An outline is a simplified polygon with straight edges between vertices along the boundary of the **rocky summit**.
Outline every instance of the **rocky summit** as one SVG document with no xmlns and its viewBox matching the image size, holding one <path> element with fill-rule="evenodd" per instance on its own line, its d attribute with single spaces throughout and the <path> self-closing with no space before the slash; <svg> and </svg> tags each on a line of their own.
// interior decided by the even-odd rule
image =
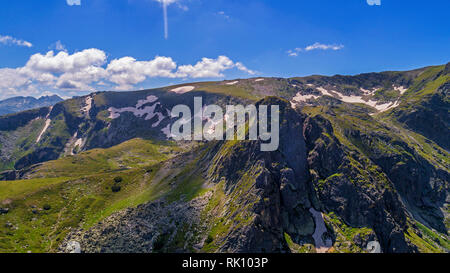
<svg viewBox="0 0 450 273">
<path fill-rule="evenodd" d="M 448 253 L 450 249 L 449 233 L 450 123 L 450 64 L 407 71 L 395 71 L 347 76 L 318 76 L 287 78 L 255 78 L 216 82 L 201 82 L 133 92 L 100 92 L 59 102 L 54 105 L 0 116 L 0 252 L 73 252 L 96 253 L 102 252 L 213 253 L 308 253 L 375 252 L 394 253 L 435 252 Z M 261 140 L 173 141 L 169 129 L 175 120 L 170 113 L 173 107 L 182 103 L 194 110 L 194 97 L 201 96 L 205 105 L 275 105 L 279 107 L 279 146 L 276 151 L 261 152 Z"/>
</svg>

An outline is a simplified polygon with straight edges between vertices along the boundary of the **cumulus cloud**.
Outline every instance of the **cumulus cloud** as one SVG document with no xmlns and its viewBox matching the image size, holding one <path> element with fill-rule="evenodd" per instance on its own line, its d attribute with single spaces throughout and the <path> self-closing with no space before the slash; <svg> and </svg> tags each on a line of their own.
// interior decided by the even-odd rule
<svg viewBox="0 0 450 273">
<path fill-rule="evenodd" d="M 221 77 L 225 76 L 221 73 L 226 70 L 233 68 L 234 64 L 228 57 L 224 56 L 220 56 L 216 59 L 202 58 L 202 60 L 198 62 L 194 65 L 184 65 L 179 67 L 177 72 L 177 76 L 181 77 L 190 78 L 198 78 L 217 77 Z"/>
<path fill-rule="evenodd" d="M 35 87 L 31 84 L 32 82 L 30 78 L 23 74 L 17 69 L 6 68 L 2 68 L 0 71 L 0 99 L 3 99 L 9 97 L 23 95 L 36 95 L 37 91 Z"/>
<path fill-rule="evenodd" d="M 317 50 L 331 50 L 336 51 L 340 50 L 344 48 L 344 45 L 330 44 L 324 44 L 317 42 L 304 48 L 296 48 L 292 50 L 288 50 L 287 53 L 289 56 L 294 57 L 298 56 L 300 52 L 307 52 Z"/>
<path fill-rule="evenodd" d="M 252 75 L 257 73 L 245 67 L 242 63 L 238 62 L 234 63 L 232 60 L 225 56 L 220 56 L 216 59 L 202 58 L 202 60 L 198 62 L 194 65 L 184 65 L 179 67 L 175 75 L 178 77 L 187 78 L 209 78 L 224 77 L 223 71 L 234 68 Z"/>
<path fill-rule="evenodd" d="M 80 6 L 81 4 L 81 0 L 66 0 L 66 1 L 69 6 L 73 6 L 75 5 Z"/>
<path fill-rule="evenodd" d="M 253 75 L 257 74 L 257 72 L 249 69 L 244 65 L 242 63 L 238 62 L 236 64 L 236 68 L 241 71 L 245 72 L 251 75 Z"/>
<path fill-rule="evenodd" d="M 93 91 L 100 87 L 103 89 L 108 88 L 119 90 L 132 90 L 136 84 L 141 83 L 150 78 L 213 78 L 224 77 L 223 72 L 230 69 L 236 69 L 249 74 L 255 73 L 240 62 L 235 62 L 225 56 L 220 56 L 215 59 L 205 58 L 193 65 L 178 65 L 171 57 L 157 56 L 153 59 L 140 61 L 128 56 L 112 60 L 108 62 L 106 53 L 101 50 L 92 48 L 70 54 L 66 51 L 56 52 L 52 50 L 44 54 L 39 53 L 32 55 L 23 67 L 13 68 L 0 68 L 0 98 L 10 97 L 18 94 L 25 95 L 35 95 L 50 90 L 55 92 L 62 91 L 68 92 L 87 91 Z"/>
<path fill-rule="evenodd" d="M 31 56 L 25 66 L 13 69 L 9 68 L 0 69 L 0 87 L 1 97 L 6 97 L 22 93 L 22 95 L 35 95 L 41 90 L 49 88 L 57 90 L 67 90 L 71 89 L 83 91 L 90 91 L 94 89 L 89 85 L 109 75 L 102 66 L 106 63 L 106 55 L 103 51 L 96 49 L 88 49 L 72 54 L 65 52 L 60 52 L 56 54 L 51 50 L 44 55 L 39 53 Z"/>
<path fill-rule="evenodd" d="M 43 55 L 39 53 L 31 56 L 25 67 L 33 71 L 53 73 L 59 74 L 60 73 L 79 71 L 87 67 L 94 66 L 100 66 L 106 63 L 106 54 L 102 50 L 91 48 L 93 49 L 87 49 L 80 52 L 75 53 L 71 55 L 66 52 L 62 51 L 55 55 L 54 51 L 50 51 Z"/>
<path fill-rule="evenodd" d="M 31 43 L 27 41 L 18 39 L 10 36 L 6 36 L 0 35 L 0 44 L 11 45 L 21 46 L 30 48 L 33 46 L 32 43 Z"/>
<path fill-rule="evenodd" d="M 173 71 L 177 66 L 175 62 L 169 57 L 160 57 L 158 56 L 152 60 L 146 61 L 138 61 L 131 57 L 125 57 L 111 61 L 106 70 L 109 76 L 109 81 L 110 81 L 118 85 L 116 89 L 121 90 L 126 90 L 132 88 L 133 85 L 143 82 L 148 78 L 157 77 L 164 77 L 173 78 L 174 76 Z"/>
</svg>

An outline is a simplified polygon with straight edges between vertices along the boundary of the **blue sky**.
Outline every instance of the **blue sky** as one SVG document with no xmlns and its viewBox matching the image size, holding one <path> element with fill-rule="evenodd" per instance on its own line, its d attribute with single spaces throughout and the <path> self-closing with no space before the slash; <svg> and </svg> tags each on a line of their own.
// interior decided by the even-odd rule
<svg viewBox="0 0 450 273">
<path fill-rule="evenodd" d="M 334 75 L 389 70 L 404 70 L 450 62 L 450 21 L 448 15 L 450 4 L 449 0 L 415 1 L 381 0 L 379 4 L 369 5 L 367 0 L 282 0 L 64 0 L 16 0 L 3 3 L 0 13 L 0 99 L 20 95 L 37 96 L 54 93 L 67 97 L 99 90 L 133 90 L 196 81 L 270 76 L 281 77 L 304 76 L 313 74 Z M 163 9 L 164 1 L 167 9 L 168 34 L 165 38 Z"/>
</svg>

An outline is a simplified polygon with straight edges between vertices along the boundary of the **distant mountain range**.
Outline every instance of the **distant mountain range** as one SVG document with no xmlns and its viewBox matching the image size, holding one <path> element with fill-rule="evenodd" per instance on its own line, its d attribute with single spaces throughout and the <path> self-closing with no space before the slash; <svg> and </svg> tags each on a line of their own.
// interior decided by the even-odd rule
<svg viewBox="0 0 450 273">
<path fill-rule="evenodd" d="M 8 114 L 20 112 L 31 109 L 51 106 L 59 102 L 63 101 L 63 99 L 56 95 L 51 96 L 43 96 L 37 99 L 33 97 L 23 97 L 21 96 L 9 98 L 5 100 L 0 101 L 0 116 Z"/>
<path fill-rule="evenodd" d="M 83 252 L 205 252 L 209 253 L 326 252 L 370 252 L 379 247 L 383 253 L 422 252 L 450 252 L 450 122 L 450 64 L 413 70 L 362 74 L 354 76 L 317 76 L 286 78 L 258 78 L 211 82 L 200 82 L 133 92 L 100 92 L 59 102 L 52 107 L 44 107 L 0 117 L 0 181 L 0 206 L 0 252 L 71 252 L 78 248 Z M 171 109 L 177 104 L 186 104 L 197 117 L 193 99 L 200 96 L 205 105 L 279 105 L 279 150 L 271 152 L 260 152 L 261 141 L 176 142 L 170 139 L 170 127 L 176 119 L 171 116 Z"/>
</svg>

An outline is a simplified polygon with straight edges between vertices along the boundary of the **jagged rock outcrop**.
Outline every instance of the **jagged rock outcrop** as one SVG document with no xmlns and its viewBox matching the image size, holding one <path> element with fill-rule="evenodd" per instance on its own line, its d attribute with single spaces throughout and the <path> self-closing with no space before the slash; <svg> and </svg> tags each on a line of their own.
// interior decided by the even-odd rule
<svg viewBox="0 0 450 273">
<path fill-rule="evenodd" d="M 333 212 L 340 216 L 349 225 L 359 227 L 370 227 L 374 229 L 384 252 L 409 252 L 415 250 L 406 241 L 403 234 L 406 230 L 406 210 L 400 201 L 398 195 L 389 179 L 374 165 L 367 158 L 355 151 L 351 151 L 344 147 L 334 135 L 333 128 L 328 120 L 320 116 L 306 118 L 304 132 L 309 152 L 308 159 L 310 170 L 318 201 L 318 205 L 327 212 Z"/>
<path fill-rule="evenodd" d="M 448 81 L 438 88 L 437 92 L 426 98 L 417 105 L 405 111 L 400 111 L 396 113 L 398 121 L 405 124 L 410 128 L 416 131 L 437 143 L 446 150 L 450 150 L 450 141 L 448 136 L 450 135 L 450 114 L 449 110 L 450 106 L 450 84 Z"/>
<path fill-rule="evenodd" d="M 288 232 L 294 237 L 311 235 L 314 231 L 312 217 L 307 210 L 310 206 L 305 143 L 302 132 L 302 116 L 291 108 L 288 102 L 277 98 L 270 97 L 258 103 L 258 105 L 280 105 L 280 148 L 274 152 L 260 152 L 260 141 L 247 141 L 230 144 L 224 143 L 215 156 L 209 171 L 211 179 L 216 182 L 224 181 L 225 193 L 230 200 L 221 211 L 224 216 L 229 215 L 232 222 L 238 212 L 233 207 L 237 206 L 245 209 L 246 224 L 232 226 L 218 238 L 219 252 L 282 252 L 289 251 L 283 233 Z"/>
<path fill-rule="evenodd" d="M 204 233 L 205 229 L 200 221 L 200 214 L 206 205 L 209 199 L 209 195 L 207 195 L 188 202 L 181 202 L 169 203 L 163 200 L 152 202 L 122 211 L 109 217 L 92 228 L 86 231 L 80 230 L 70 233 L 66 239 L 60 246 L 59 252 L 68 252 L 73 249 L 69 247 L 72 242 L 77 242 L 80 246 L 81 253 L 147 253 L 164 251 L 175 252 L 189 252 L 197 245 L 202 244 L 205 239 Z"/>
</svg>

